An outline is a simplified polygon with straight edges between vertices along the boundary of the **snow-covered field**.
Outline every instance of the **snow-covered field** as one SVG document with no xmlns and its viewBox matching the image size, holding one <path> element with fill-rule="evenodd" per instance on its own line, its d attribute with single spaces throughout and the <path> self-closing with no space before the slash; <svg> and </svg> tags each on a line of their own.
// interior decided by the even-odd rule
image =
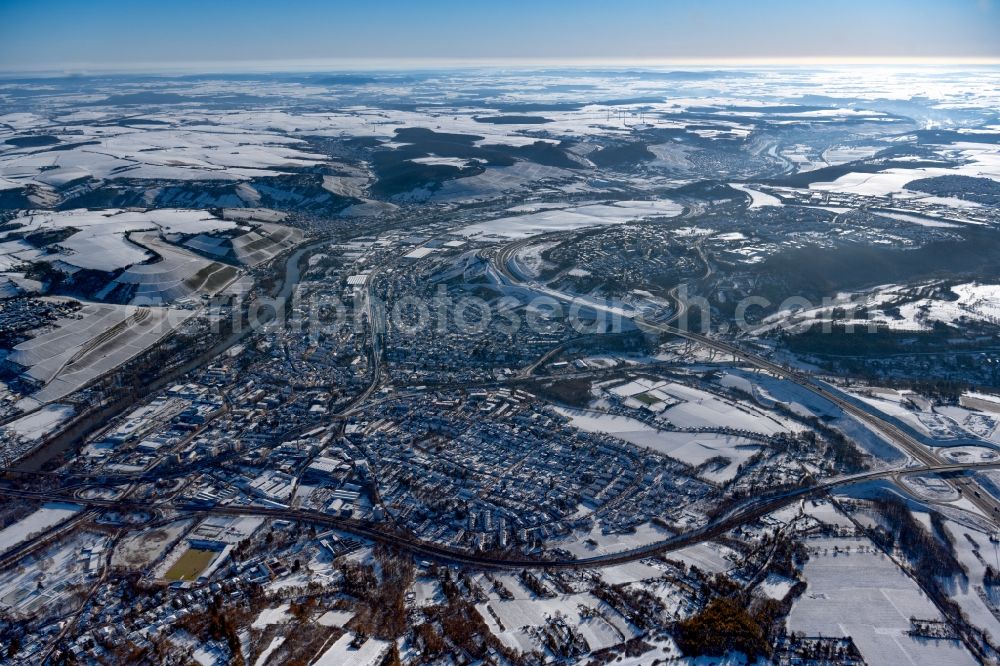
<svg viewBox="0 0 1000 666">
<path fill-rule="evenodd" d="M 994 462 L 1000 459 L 1000 452 L 983 447 L 967 446 L 961 446 L 942 449 L 939 454 L 947 460 L 960 463 L 979 463 Z"/>
<path fill-rule="evenodd" d="M 475 146 L 525 146 L 541 142 L 555 144 L 569 136 L 585 145 L 569 151 L 582 168 L 588 167 L 589 141 L 597 137 L 626 138 L 651 129 L 669 129 L 710 140 L 749 136 L 759 120 L 785 124 L 865 123 L 891 125 L 899 120 L 866 104 L 864 100 L 933 99 L 938 109 L 996 106 L 992 72 L 948 72 L 948 76 L 932 76 L 903 69 L 859 72 L 856 68 L 829 68 L 772 73 L 712 72 L 710 85 L 697 78 L 646 76 L 641 72 L 520 72 L 470 69 L 404 81 L 389 78 L 381 85 L 363 86 L 368 103 L 359 102 L 359 88 L 277 80 L 265 77 L 251 83 L 257 100 L 274 99 L 278 104 L 220 106 L 219 100 L 247 94 L 246 80 L 169 80 L 158 87 L 148 82 L 101 83 L 83 97 L 77 91 L 48 94 L 42 110 L 0 114 L 0 190 L 30 185 L 46 188 L 92 179 L 237 181 L 332 163 L 303 140 L 309 137 L 373 138 L 398 147 L 396 129 L 415 128 L 467 135 Z M 870 155 L 878 148 L 869 143 L 831 147 L 820 156 L 786 145 L 783 159 L 807 169 L 822 163 L 836 164 Z M 408 98 L 446 100 L 468 87 L 495 91 L 481 102 L 423 109 L 378 103 Z M 514 172 L 522 164 L 488 170 L 481 182 L 450 181 L 434 196 L 443 200 L 475 198 L 489 191 L 488 174 L 506 169 Z M 816 108 L 761 100 L 799 98 L 811 92 L 835 98 L 855 98 L 860 103 L 838 108 Z M 667 142 L 650 148 L 661 166 L 674 169 L 688 164 L 683 146 Z M 531 118 L 505 116 L 502 104 L 553 102 L 551 107 Z M 7 137 L 26 133 L 56 137 L 62 146 L 3 144 Z M 421 160 L 452 163 L 456 158 L 428 156 Z M 692 109 L 701 114 L 695 121 L 682 115 Z M 621 101 L 641 97 L 642 103 Z"/>
<path fill-rule="evenodd" d="M 55 432 L 76 414 L 75 407 L 63 404 L 49 404 L 10 421 L 0 428 L 0 453 L 6 460 L 15 460 L 31 451 L 46 437 Z M 38 407 L 38 402 L 30 398 L 26 398 L 15 403 L 14 408 L 29 410 Z"/>
<path fill-rule="evenodd" d="M 908 664 L 932 666 L 975 664 L 975 660 L 959 641 L 934 641 L 915 638 L 908 635 L 911 617 L 934 620 L 942 619 L 935 606 L 912 580 L 867 540 L 847 539 L 818 539 L 807 541 L 811 555 L 803 570 L 808 587 L 794 605 L 787 621 L 789 631 L 800 631 L 809 636 L 851 636 L 868 664 Z"/>
<path fill-rule="evenodd" d="M 326 650 L 316 661 L 312 662 L 313 666 L 373 666 L 379 663 L 389 648 L 389 642 L 371 638 L 367 639 L 359 648 L 352 648 L 351 644 L 355 638 L 354 634 L 348 632 L 343 635 Z"/>
<path fill-rule="evenodd" d="M 651 523 L 645 523 L 636 527 L 633 532 L 604 534 L 599 526 L 595 525 L 588 530 L 579 530 L 573 533 L 565 540 L 556 543 L 559 547 L 564 548 L 578 557 L 586 557 L 621 552 L 664 540 L 672 536 L 671 532 Z"/>
<path fill-rule="evenodd" d="M 938 476 L 932 475 L 914 475 L 902 476 L 902 482 L 910 493 L 918 498 L 936 501 L 953 501 L 959 499 L 960 495 L 947 481 Z M 942 453 L 943 457 L 949 458 L 948 454 L 952 449 L 945 449 Z"/>
<path fill-rule="evenodd" d="M 36 442 L 42 439 L 75 415 L 76 411 L 72 405 L 52 404 L 5 424 L 2 428 L 8 435 L 27 442 Z"/>
<path fill-rule="evenodd" d="M 151 565 L 187 531 L 192 525 L 192 520 L 180 520 L 161 527 L 144 530 L 131 534 L 119 542 L 112 557 L 112 565 L 129 567 L 135 570 L 142 569 Z"/>
<path fill-rule="evenodd" d="M 317 623 L 322 626 L 335 627 L 344 627 L 355 614 L 351 611 L 345 611 L 331 610 L 326 612 L 317 619 Z"/>
<path fill-rule="evenodd" d="M 261 610 L 255 620 L 251 623 L 251 627 L 257 629 L 262 629 L 271 625 L 284 623 L 292 617 L 289 612 L 290 604 L 285 603 L 275 607 L 265 608 Z"/>
<path fill-rule="evenodd" d="M 565 595 L 551 599 L 533 599 L 493 600 L 477 606 L 492 631 L 509 647 L 524 651 L 535 649 L 537 644 L 525 627 L 544 627 L 547 621 L 558 613 L 582 635 L 593 651 L 615 645 L 635 636 L 638 632 L 625 619 L 605 603 L 588 593 Z M 588 617 L 582 617 L 581 606 L 595 611 Z M 502 631 L 490 611 L 491 607 L 504 627 Z"/>
<path fill-rule="evenodd" d="M 78 604 L 77 586 L 95 578 L 105 565 L 109 536 L 87 532 L 77 533 L 23 559 L 18 567 L 11 567 L 0 573 L 0 609 L 7 617 L 30 616 L 43 609 L 57 613 L 67 610 L 66 605 Z"/>
<path fill-rule="evenodd" d="M 234 124 L 223 127 L 208 125 L 171 128 L 159 126 L 115 127 L 82 124 L 76 127 L 83 135 L 66 133 L 63 126 L 41 120 L 34 127 L 47 129 L 71 146 L 56 153 L 46 148 L 14 148 L 0 152 L 0 174 L 5 180 L 21 185 L 61 186 L 73 181 L 90 178 L 102 180 L 117 178 L 188 181 L 197 180 L 230 181 L 283 173 L 286 168 L 310 166 L 324 160 L 324 156 L 302 151 L 302 140 L 271 132 L 259 132 Z M 173 116 L 171 123 L 179 123 L 181 119 Z M 212 114 L 221 120 L 227 116 Z"/>
<path fill-rule="evenodd" d="M 557 209 L 548 209 L 470 225 L 457 232 L 468 237 L 483 237 L 517 239 L 548 232 L 572 230 L 591 226 L 621 224 L 629 221 L 659 217 L 675 217 L 683 212 L 683 206 L 669 200 L 661 199 L 646 201 L 621 201 L 608 204 L 595 204 Z"/>
<path fill-rule="evenodd" d="M 867 292 L 840 295 L 830 303 L 818 307 L 792 312 L 785 310 L 771 315 L 765 319 L 760 332 L 778 327 L 794 328 L 797 323 L 812 324 L 830 321 L 834 309 L 853 306 L 866 312 L 868 318 L 848 319 L 838 318 L 836 323 L 856 326 L 860 329 L 870 324 L 875 324 L 896 330 L 929 331 L 936 321 L 959 327 L 962 319 L 993 323 L 1000 323 L 1000 285 L 972 282 L 955 285 L 951 289 L 957 298 L 953 300 L 911 297 L 915 287 L 902 285 L 886 285 Z M 903 301 L 892 314 L 885 312 L 892 304 Z"/>
<path fill-rule="evenodd" d="M 988 178 L 1000 181 L 1000 148 L 993 144 L 975 143 L 970 141 L 948 145 L 949 152 L 957 152 L 959 157 L 964 163 L 959 166 L 947 168 L 936 167 L 914 168 L 916 169 L 893 168 L 877 173 L 848 173 L 831 182 L 819 182 L 810 184 L 810 189 L 832 192 L 876 196 L 885 196 L 891 193 L 898 198 L 920 198 L 926 201 L 939 199 L 944 203 L 958 207 L 978 207 L 978 204 L 960 199 L 929 197 L 925 194 L 906 190 L 905 185 L 914 180 L 939 176 L 957 175 L 973 177 Z"/>
<path fill-rule="evenodd" d="M 88 303 L 72 316 L 58 319 L 52 329 L 15 346 L 8 359 L 27 368 L 26 375 L 42 384 L 41 388 L 24 401 L 22 407 L 28 409 L 61 399 L 95 379 L 139 354 L 172 331 L 191 315 L 189 311 L 164 308 L 143 308 L 95 303 Z"/>
<path fill-rule="evenodd" d="M 885 414 L 901 421 L 926 437 L 945 447 L 952 440 L 967 440 L 976 438 L 975 433 L 961 426 L 960 421 L 967 419 L 971 412 L 959 407 L 942 407 L 926 406 L 922 410 L 915 407 L 914 402 L 923 404 L 921 396 L 911 393 L 877 388 L 875 396 L 855 391 L 847 391 L 855 398 Z"/>
<path fill-rule="evenodd" d="M 730 460 L 719 469 L 705 471 L 703 476 L 711 481 L 724 482 L 734 477 L 739 466 L 761 449 L 759 442 L 738 436 L 714 433 L 695 433 L 658 430 L 640 421 L 622 416 L 563 408 L 556 409 L 570 420 L 571 425 L 589 432 L 602 432 L 639 446 L 650 449 L 696 467 L 715 457 L 722 456 Z"/>
<path fill-rule="evenodd" d="M 783 206 L 781 200 L 774 196 L 749 187 L 745 185 L 736 183 L 729 183 L 730 186 L 750 196 L 751 200 L 748 208 L 753 209 L 769 206 Z"/>
<path fill-rule="evenodd" d="M 71 265 L 105 271 L 110 271 L 150 259 L 152 255 L 142 247 L 130 242 L 126 235 L 132 232 L 155 230 L 164 234 L 193 234 L 234 229 L 237 223 L 223 220 L 205 211 L 173 209 L 154 209 L 146 211 L 128 211 L 117 209 L 91 210 L 80 209 L 65 211 L 34 211 L 14 219 L 11 225 L 17 225 L 17 233 L 67 229 L 79 230 L 57 244 L 64 250 L 55 256 L 45 256 L 48 261 L 59 259 Z"/>
<path fill-rule="evenodd" d="M 723 400 L 708 392 L 679 384 L 671 383 L 658 389 L 684 402 L 664 410 L 661 414 L 679 428 L 725 427 L 754 432 L 767 435 L 798 429 L 794 426 L 755 408 Z"/>
<path fill-rule="evenodd" d="M 241 264 L 252 267 L 269 260 L 300 242 L 303 237 L 302 231 L 294 228 L 271 223 L 261 223 L 258 228 L 233 239 L 232 244 L 235 255 Z"/>
<path fill-rule="evenodd" d="M 274 636 L 268 645 L 258 656 L 254 663 L 254 666 L 264 666 L 272 653 L 278 649 L 278 648 L 284 643 L 286 636 Z"/>
<path fill-rule="evenodd" d="M 135 293 L 131 303 L 142 305 L 161 305 L 171 303 L 199 293 L 214 294 L 221 290 L 238 276 L 238 270 L 226 264 L 211 261 L 165 242 L 157 234 L 147 232 L 134 234 L 130 237 L 137 243 L 152 250 L 161 258 L 155 263 L 132 265 L 105 288 L 108 292 L 119 285 L 136 285 Z"/>
<path fill-rule="evenodd" d="M 43 253 L 18 240 L 4 242 L 0 235 L 0 270 L 8 270 L 25 261 L 40 260 L 65 263 L 69 266 L 109 272 L 127 268 L 107 290 L 121 284 L 139 284 L 135 298 L 145 303 L 177 300 L 198 291 L 215 292 L 236 275 L 236 268 L 209 260 L 188 250 L 192 248 L 209 255 L 220 256 L 228 251 L 226 239 L 210 234 L 243 229 L 247 231 L 231 239 L 233 254 L 243 265 L 254 266 L 301 242 L 302 230 L 267 222 L 260 222 L 256 217 L 265 217 L 273 211 L 254 212 L 254 220 L 241 223 L 223 219 L 205 211 L 174 209 L 154 209 L 143 211 L 113 209 L 95 210 L 37 211 L 15 218 L 10 225 L 15 229 L 4 234 L 67 230 L 73 233 L 51 246 L 53 252 Z M 182 246 L 166 242 L 163 238 L 176 239 L 194 235 Z M 235 218 L 240 217 L 238 210 L 226 213 Z"/>
<path fill-rule="evenodd" d="M 760 584 L 758 589 L 766 596 L 773 599 L 781 600 L 790 592 L 794 584 L 792 580 L 776 574 L 770 574 Z"/>
<path fill-rule="evenodd" d="M 4 553 L 21 543 L 67 520 L 81 511 L 80 505 L 65 503 L 47 503 L 31 514 L 0 531 L 0 553 Z"/>
<path fill-rule="evenodd" d="M 667 553 L 666 558 L 683 562 L 689 566 L 697 566 L 700 570 L 712 573 L 722 573 L 732 568 L 733 564 L 729 558 L 738 559 L 738 555 L 726 546 L 709 541 L 698 544 Z"/>
<path fill-rule="evenodd" d="M 638 409 L 646 405 L 678 428 L 685 429 L 714 428 L 730 428 L 768 435 L 802 429 L 798 424 L 771 414 L 749 403 L 730 401 L 707 391 L 675 382 L 638 379 L 622 385 L 610 387 L 607 392 L 626 399 L 625 405 Z M 741 384 L 740 388 L 747 389 Z"/>
<path fill-rule="evenodd" d="M 946 520 L 945 526 L 953 538 L 956 558 L 966 568 L 967 580 L 957 580 L 948 589 L 949 595 L 978 626 L 986 631 L 994 641 L 1000 639 L 1000 622 L 984 601 L 985 596 L 995 607 L 1000 601 L 1000 595 L 996 588 L 984 588 L 983 580 L 987 565 L 992 565 L 995 569 L 1000 561 L 1000 553 L 996 542 L 991 541 L 990 535 L 980 529 L 973 528 L 968 523 Z"/>
</svg>

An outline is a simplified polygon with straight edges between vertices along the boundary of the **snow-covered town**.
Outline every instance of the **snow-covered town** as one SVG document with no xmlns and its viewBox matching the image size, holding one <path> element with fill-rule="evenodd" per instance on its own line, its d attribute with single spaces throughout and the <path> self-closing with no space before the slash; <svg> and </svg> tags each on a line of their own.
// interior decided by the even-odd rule
<svg viewBox="0 0 1000 666">
<path fill-rule="evenodd" d="M 320 664 L 326 666 L 617 664 L 928 665 L 1000 664 L 1000 69 L 995 65 L 560 65 L 217 68 L 163 72 L 12 69 L 9 45 L 0 48 L 0 664 Z M 30 8 L 0 7 L 0 24 L 18 25 Z"/>
</svg>

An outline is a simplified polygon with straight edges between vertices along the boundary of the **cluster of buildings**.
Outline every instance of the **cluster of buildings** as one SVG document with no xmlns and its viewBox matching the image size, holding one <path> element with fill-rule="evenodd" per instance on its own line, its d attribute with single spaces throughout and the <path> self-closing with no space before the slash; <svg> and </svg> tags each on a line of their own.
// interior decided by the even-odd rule
<svg viewBox="0 0 1000 666">
<path fill-rule="evenodd" d="M 681 465 L 623 445 L 620 440 L 598 433 L 587 433 L 568 428 L 563 418 L 544 408 L 535 397 L 522 391 L 502 389 L 471 394 L 459 391 L 424 394 L 412 399 L 398 398 L 353 416 L 355 427 L 346 434 L 371 459 L 379 460 L 377 487 L 390 519 L 426 539 L 477 550 L 518 548 L 530 551 L 543 543 L 598 522 L 606 532 L 626 530 L 653 517 L 679 521 L 683 508 L 710 492 L 710 486 L 688 475 Z"/>
</svg>

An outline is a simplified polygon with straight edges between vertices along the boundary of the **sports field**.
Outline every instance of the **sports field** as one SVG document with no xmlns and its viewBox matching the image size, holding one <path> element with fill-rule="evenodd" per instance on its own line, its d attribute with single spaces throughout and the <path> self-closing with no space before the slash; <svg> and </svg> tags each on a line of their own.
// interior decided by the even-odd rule
<svg viewBox="0 0 1000 666">
<path fill-rule="evenodd" d="M 190 548 L 174 563 L 166 573 L 164 578 L 173 581 L 186 581 L 195 580 L 211 563 L 218 554 L 218 551 Z"/>
</svg>

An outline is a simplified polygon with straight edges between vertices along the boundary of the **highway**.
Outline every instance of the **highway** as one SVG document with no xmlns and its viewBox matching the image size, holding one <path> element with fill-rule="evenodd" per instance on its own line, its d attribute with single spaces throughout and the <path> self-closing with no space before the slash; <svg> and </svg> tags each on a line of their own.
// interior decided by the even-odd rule
<svg viewBox="0 0 1000 666">
<path fill-rule="evenodd" d="M 732 529 L 799 501 L 821 497 L 835 489 L 879 479 L 893 479 L 897 476 L 922 473 L 956 473 L 974 470 L 1000 469 L 1000 462 L 986 463 L 956 463 L 872 471 L 842 477 L 753 499 L 701 527 L 632 549 L 576 559 L 568 558 L 544 559 L 513 555 L 509 557 L 467 551 L 418 539 L 407 533 L 395 531 L 388 525 L 371 523 L 310 510 L 242 505 L 220 505 L 208 506 L 181 500 L 168 500 L 152 504 L 147 500 L 78 498 L 71 494 L 52 491 L 39 492 L 0 488 L 0 496 L 38 501 L 62 501 L 99 509 L 112 509 L 119 512 L 165 510 L 204 515 L 259 516 L 322 525 L 396 547 L 413 555 L 443 562 L 498 569 L 549 568 L 597 568 L 625 563 L 690 546 L 716 538 Z M 41 534 L 36 539 L 46 538 Z"/>
<path fill-rule="evenodd" d="M 678 288 L 669 291 L 676 304 L 675 310 L 669 319 L 663 322 L 648 322 L 637 314 L 628 316 L 640 330 L 678 336 L 727 354 L 746 363 L 767 371 L 778 377 L 794 382 L 827 400 L 858 420 L 904 451 L 915 460 L 928 468 L 945 464 L 936 454 L 907 432 L 876 414 L 844 398 L 841 394 L 805 373 L 780 365 L 758 355 L 748 352 L 734 344 L 672 325 L 685 310 L 686 305 L 678 296 Z M 517 253 L 527 245 L 539 241 L 537 237 L 512 242 L 500 249 L 493 257 L 493 264 L 496 270 L 513 285 L 537 291 L 542 294 L 569 302 L 577 302 L 577 296 L 560 292 L 547 287 L 543 290 L 519 274 L 511 265 L 516 259 Z M 972 479 L 961 485 L 949 479 L 949 484 L 977 508 L 990 521 L 1000 527 L 1000 503 Z M 588 301 L 588 306 L 618 315 L 622 311 Z M 707 270 L 705 278 L 712 274 L 706 256 L 701 254 Z"/>
<path fill-rule="evenodd" d="M 515 554 L 503 555 L 471 552 L 420 539 L 387 523 L 371 523 L 298 508 L 233 505 L 204 505 L 176 499 L 154 502 L 127 499 L 80 499 L 68 488 L 45 491 L 29 491 L 0 488 L 0 496 L 41 501 L 66 501 L 97 509 L 112 509 L 123 512 L 156 510 L 201 515 L 252 515 L 311 523 L 337 529 L 377 542 L 391 545 L 419 557 L 484 568 L 509 569 L 534 568 L 593 568 L 616 565 L 679 549 L 714 539 L 734 528 L 796 502 L 821 497 L 835 489 L 883 478 L 895 482 L 902 476 L 920 473 L 948 474 L 1000 468 L 1000 463 L 949 463 L 941 460 L 907 432 L 852 402 L 808 375 L 785 367 L 729 343 L 673 326 L 685 307 L 673 290 L 677 307 L 668 320 L 650 323 L 635 315 L 629 318 L 642 330 L 676 335 L 729 355 L 800 385 L 836 405 L 910 454 L 917 464 L 910 467 L 877 470 L 838 478 L 753 499 L 700 527 L 629 550 L 578 558 L 539 558 Z M 966 478 L 961 486 L 956 479 L 945 479 L 995 524 L 1000 512 L 996 501 Z M 508 244 L 493 256 L 492 262 L 503 278 L 532 291 L 531 284 L 511 271 L 509 263 L 513 255 L 531 239 Z M 379 353 L 384 332 L 377 328 L 380 313 L 369 311 L 375 356 Z M 382 380 L 379 361 L 375 359 L 374 380 L 361 399 L 369 397 Z M 551 297 L 560 293 L 546 288 L 542 293 Z M 563 300 L 574 301 L 572 294 L 561 294 Z M 601 308 L 599 303 L 588 303 L 588 307 Z M 43 533 L 31 541 L 45 538 Z"/>
<path fill-rule="evenodd" d="M 45 438 L 30 451 L 20 456 L 16 462 L 2 471 L 37 472 L 43 470 L 49 462 L 60 457 L 96 430 L 104 427 L 112 420 L 134 408 L 145 397 L 130 395 L 105 405 L 96 405 L 75 417 L 59 431 Z M 260 311 L 258 321 L 244 323 L 208 349 L 198 354 L 191 359 L 165 371 L 144 387 L 143 396 L 152 394 L 192 371 L 211 362 L 228 349 L 243 341 L 273 319 L 278 314 L 269 308 Z M 325 237 L 300 244 L 284 258 L 284 277 L 276 297 L 287 302 L 300 277 L 299 261 L 305 254 L 334 242 L 331 238 Z M 90 381 L 93 385 L 107 374 Z M 110 372 L 117 372 L 121 368 L 115 368 Z"/>
</svg>

